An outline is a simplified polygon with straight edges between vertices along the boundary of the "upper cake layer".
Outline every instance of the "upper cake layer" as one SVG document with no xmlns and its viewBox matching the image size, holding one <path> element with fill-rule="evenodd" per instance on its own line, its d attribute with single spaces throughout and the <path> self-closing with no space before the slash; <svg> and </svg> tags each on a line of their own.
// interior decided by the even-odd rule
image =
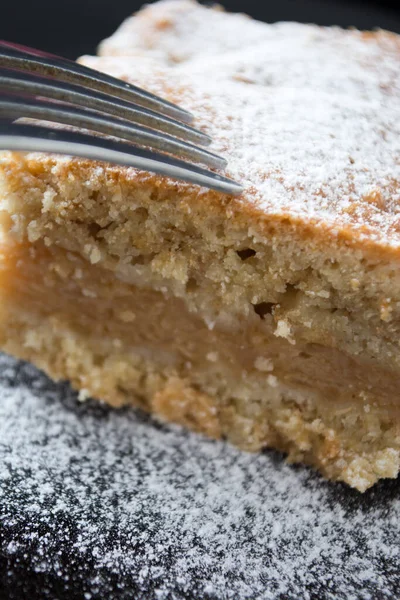
<svg viewBox="0 0 400 600">
<path fill-rule="evenodd" d="M 400 91 L 400 37 L 388 32 L 371 33 L 290 23 L 264 24 L 244 16 L 206 8 L 191 0 L 165 0 L 145 7 L 140 13 L 126 20 L 116 33 L 100 45 L 100 55 L 116 55 L 120 58 L 85 59 L 92 66 L 138 82 L 159 92 L 174 89 L 173 99 L 195 112 L 198 126 L 209 132 L 215 141 L 214 149 L 223 153 L 229 161 L 228 175 L 244 183 L 246 190 L 240 200 L 243 210 L 255 207 L 271 218 L 278 215 L 293 220 L 299 219 L 347 237 L 377 242 L 384 246 L 398 247 L 400 242 L 399 197 L 400 165 L 400 127 L 398 110 Z M 166 87 L 154 85 L 154 75 L 146 73 L 161 69 Z M 144 76 L 137 75 L 137 66 L 145 57 L 146 63 Z M 140 54 L 143 58 L 134 61 L 131 56 Z"/>
<path fill-rule="evenodd" d="M 233 15 L 203 7 L 190 0 L 168 0 L 151 5 L 126 22 L 114 36 L 102 44 L 101 53 L 140 54 L 139 60 L 128 57 L 85 57 L 86 64 L 136 83 L 179 103 L 194 113 L 196 126 L 210 134 L 214 141 L 211 149 L 224 155 L 229 161 L 227 174 L 244 185 L 245 192 L 236 199 L 167 179 L 124 168 L 119 170 L 122 178 L 140 186 L 143 180 L 174 194 L 190 197 L 192 202 L 226 206 L 251 222 L 289 224 L 305 234 L 333 243 L 338 242 L 397 253 L 400 246 L 399 190 L 400 172 L 400 126 L 399 117 L 400 61 L 400 37 L 386 32 L 368 33 L 288 23 L 269 25 L 256 22 L 242 15 Z M 93 177 L 99 167 L 93 163 Z M 8 184 L 13 185 L 10 172 Z"/>
</svg>

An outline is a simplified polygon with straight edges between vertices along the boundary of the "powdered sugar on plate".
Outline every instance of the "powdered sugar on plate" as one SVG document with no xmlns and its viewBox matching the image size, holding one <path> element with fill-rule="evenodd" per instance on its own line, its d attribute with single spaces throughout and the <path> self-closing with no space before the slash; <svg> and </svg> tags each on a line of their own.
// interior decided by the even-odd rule
<svg viewBox="0 0 400 600">
<path fill-rule="evenodd" d="M 10 597 L 48 598 L 167 599 L 196 598 L 200 599 L 355 598 L 396 598 L 400 583 L 399 569 L 400 509 L 397 481 L 382 482 L 363 496 L 341 484 L 328 483 L 307 468 L 286 465 L 279 454 L 269 453 L 255 455 L 244 453 L 224 443 L 211 441 L 173 426 L 162 426 L 132 410 L 116 411 L 91 402 L 81 404 L 67 385 L 53 383 L 32 367 L 1 355 L 0 450 L 0 562 L 5 559 L 3 586 Z"/>
</svg>

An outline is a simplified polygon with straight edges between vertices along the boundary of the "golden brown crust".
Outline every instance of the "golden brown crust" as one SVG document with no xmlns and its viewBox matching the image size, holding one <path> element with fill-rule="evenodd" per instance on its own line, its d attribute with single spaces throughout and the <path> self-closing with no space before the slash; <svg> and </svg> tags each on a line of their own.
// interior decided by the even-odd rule
<svg viewBox="0 0 400 600">
<path fill-rule="evenodd" d="M 288 213 L 278 214 L 268 213 L 256 204 L 249 201 L 243 201 L 243 196 L 236 197 L 181 182 L 155 174 L 79 158 L 61 159 L 54 156 L 42 154 L 28 154 L 21 160 L 21 156 L 16 153 L 8 153 L 8 157 L 3 159 L 0 169 L 5 177 L 7 194 L 20 193 L 27 184 L 27 177 L 33 176 L 32 183 L 37 184 L 37 180 L 47 178 L 47 174 L 56 168 L 58 181 L 67 182 L 72 178 L 86 182 L 107 181 L 108 187 L 119 186 L 149 190 L 158 201 L 173 197 L 175 202 L 185 210 L 194 207 L 207 215 L 211 213 L 230 220 L 236 224 L 239 229 L 246 225 L 262 236 L 279 236 L 292 238 L 300 244 L 309 244 L 313 251 L 329 252 L 339 247 L 361 252 L 367 260 L 388 262 L 400 260 L 400 246 L 384 244 L 373 235 L 374 230 L 366 223 L 356 231 L 349 224 L 338 229 L 332 228 L 331 224 L 315 216 L 306 220 L 300 216 Z"/>
</svg>

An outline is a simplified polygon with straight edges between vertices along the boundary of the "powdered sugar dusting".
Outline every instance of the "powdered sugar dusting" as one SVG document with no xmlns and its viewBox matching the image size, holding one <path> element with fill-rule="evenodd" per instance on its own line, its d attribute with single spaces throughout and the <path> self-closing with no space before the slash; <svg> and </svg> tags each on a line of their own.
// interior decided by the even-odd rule
<svg viewBox="0 0 400 600">
<path fill-rule="evenodd" d="M 208 9 L 188 0 L 166 0 L 150 6 L 131 19 L 109 40 L 103 44 L 101 53 L 120 56 L 86 59 L 91 66 L 124 77 L 152 90 L 168 96 L 194 112 L 198 125 L 214 138 L 214 150 L 225 155 L 229 162 L 227 173 L 247 187 L 241 201 L 258 206 L 266 214 L 287 216 L 330 227 L 334 233 L 345 230 L 360 238 L 367 237 L 379 243 L 400 246 L 400 132 L 399 111 L 400 81 L 400 42 L 398 36 L 386 32 L 368 33 L 292 23 L 262 24 L 245 17 Z M 137 73 L 138 55 L 144 56 L 146 69 Z"/>
<path fill-rule="evenodd" d="M 144 7 L 137 15 L 124 21 L 116 34 L 99 45 L 99 55 L 135 55 L 140 51 L 151 57 L 168 64 L 174 64 L 186 61 L 203 53 L 209 57 L 219 53 L 237 48 L 238 38 L 232 35 L 232 31 L 239 33 L 242 47 L 253 44 L 265 36 L 263 24 L 242 14 L 231 14 L 227 16 L 220 8 L 212 11 L 192 0 L 163 0 Z"/>
<path fill-rule="evenodd" d="M 1 554 L 7 557 L 12 588 L 29 584 L 28 570 L 42 576 L 41 598 L 120 598 L 151 599 L 183 598 L 214 599 L 340 598 L 395 598 L 399 583 L 398 571 L 400 523 L 398 484 L 394 481 L 379 484 L 363 496 L 340 484 L 327 483 L 306 468 L 287 466 L 272 453 L 257 455 L 245 454 L 221 442 L 210 441 L 173 426 L 161 426 L 133 411 L 113 411 L 91 403 L 81 405 L 67 386 L 52 383 L 33 368 L 1 355 L 0 452 L 0 532 Z M 19 562 L 25 566 L 25 577 L 17 577 Z"/>
</svg>

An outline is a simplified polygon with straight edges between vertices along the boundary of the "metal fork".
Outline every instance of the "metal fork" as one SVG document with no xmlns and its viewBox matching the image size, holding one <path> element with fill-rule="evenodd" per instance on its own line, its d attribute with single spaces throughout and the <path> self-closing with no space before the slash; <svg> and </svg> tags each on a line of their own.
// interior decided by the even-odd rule
<svg viewBox="0 0 400 600">
<path fill-rule="evenodd" d="M 27 47 L 0 41 L 0 150 L 39 151 L 71 155 L 123 165 L 130 166 L 168 176 L 230 194 L 240 194 L 243 188 L 237 183 L 210 170 L 227 166 L 225 159 L 204 149 L 212 141 L 207 135 L 189 125 L 194 116 L 181 108 L 142 89 L 74 62 Z M 22 123 L 17 120 L 25 117 L 82 128 L 93 133 L 50 127 L 42 123 Z M 206 168 L 193 164 L 193 162 L 202 163 Z M 114 139 L 110 139 L 95 134 L 104 134 Z"/>
</svg>

